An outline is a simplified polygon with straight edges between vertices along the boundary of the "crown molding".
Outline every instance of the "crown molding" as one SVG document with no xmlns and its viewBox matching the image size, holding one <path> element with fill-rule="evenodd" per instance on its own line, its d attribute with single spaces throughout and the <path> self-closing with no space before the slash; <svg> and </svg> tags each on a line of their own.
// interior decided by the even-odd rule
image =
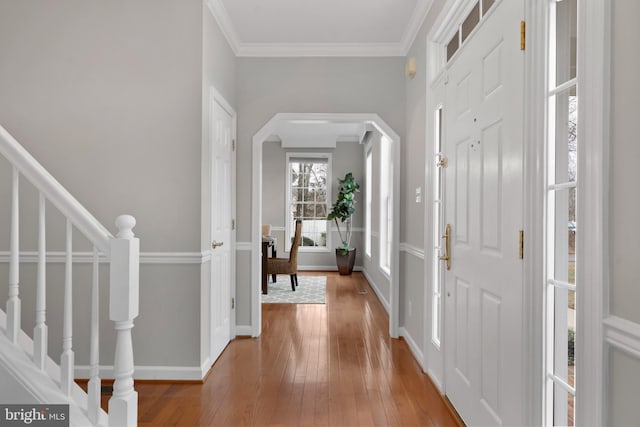
<svg viewBox="0 0 640 427">
<path fill-rule="evenodd" d="M 382 57 L 405 56 L 405 51 L 404 46 L 400 43 L 240 43 L 239 48 L 236 54 L 239 57 Z"/>
<path fill-rule="evenodd" d="M 238 57 L 402 57 L 406 56 L 418 33 L 433 3 L 433 0 L 418 0 L 400 42 L 380 43 L 246 43 L 241 41 L 222 0 L 206 0 L 207 5 L 234 53 Z"/>
<path fill-rule="evenodd" d="M 221 0 L 206 0 L 207 6 L 219 26 L 221 31 L 225 37 L 235 55 L 238 56 L 238 54 L 240 43 L 237 33 L 229 15 Z"/>
<path fill-rule="evenodd" d="M 414 11 L 406 28 L 400 44 L 403 46 L 403 56 L 407 55 L 416 38 L 419 31 L 427 16 L 427 15 L 433 4 L 433 0 L 418 0 Z"/>
</svg>

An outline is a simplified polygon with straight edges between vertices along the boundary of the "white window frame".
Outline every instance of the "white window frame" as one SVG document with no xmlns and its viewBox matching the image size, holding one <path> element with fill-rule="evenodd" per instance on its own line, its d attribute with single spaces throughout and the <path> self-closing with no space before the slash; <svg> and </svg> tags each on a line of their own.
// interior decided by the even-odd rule
<svg viewBox="0 0 640 427">
<path fill-rule="evenodd" d="M 379 269 L 389 278 L 392 270 L 390 270 L 393 253 L 392 240 L 393 208 L 393 170 L 391 160 L 391 142 L 389 138 L 383 135 L 380 140 L 380 192 L 379 215 Z"/>
<path fill-rule="evenodd" d="M 444 106 L 441 101 L 432 112 L 433 116 L 433 146 L 434 172 L 432 176 L 432 188 L 433 202 L 431 207 L 432 211 L 432 244 L 434 248 L 432 255 L 432 275 L 431 279 L 432 301 L 431 341 L 436 348 L 440 350 L 441 344 L 443 317 L 442 288 L 444 282 L 442 274 L 442 261 L 440 257 L 444 255 L 442 246 L 443 242 L 442 236 L 444 232 L 444 176 L 445 171 L 444 167 L 438 166 L 439 161 L 443 159 L 442 150 L 442 138 L 444 111 Z"/>
<path fill-rule="evenodd" d="M 364 211 L 365 219 L 365 231 L 364 235 L 365 251 L 365 255 L 368 259 L 372 259 L 372 210 L 373 188 L 373 151 L 370 145 L 365 148 L 365 213 Z"/>
<path fill-rule="evenodd" d="M 286 152 L 286 170 L 285 175 L 286 179 L 285 214 L 286 218 L 285 225 L 285 252 L 289 252 L 291 245 L 287 244 L 293 237 L 291 231 L 293 228 L 293 220 L 290 214 L 291 200 L 291 192 L 290 163 L 291 159 L 327 159 L 327 193 L 326 197 L 327 201 L 327 215 L 330 210 L 332 198 L 331 190 L 332 184 L 332 153 L 327 153 Z M 299 246 L 299 252 L 330 252 L 332 247 L 332 225 L 327 221 L 327 229 L 326 246 Z M 304 220 L 303 222 L 303 231 L 304 229 Z"/>
</svg>

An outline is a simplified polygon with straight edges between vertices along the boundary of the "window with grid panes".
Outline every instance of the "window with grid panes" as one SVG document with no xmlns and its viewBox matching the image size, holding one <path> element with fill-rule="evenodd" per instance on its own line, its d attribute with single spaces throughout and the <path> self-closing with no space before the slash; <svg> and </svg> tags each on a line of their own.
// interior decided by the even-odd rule
<svg viewBox="0 0 640 427">
<path fill-rule="evenodd" d="M 291 242 L 294 236 L 296 220 L 302 219 L 302 229 L 301 250 L 311 251 L 316 250 L 328 250 L 330 237 L 327 218 L 330 198 L 330 187 L 331 155 L 326 153 L 320 154 L 313 153 L 297 154 L 287 153 L 287 162 L 288 177 L 287 184 L 287 223 L 286 236 L 287 242 Z M 291 243 L 284 245 L 289 249 Z"/>
</svg>

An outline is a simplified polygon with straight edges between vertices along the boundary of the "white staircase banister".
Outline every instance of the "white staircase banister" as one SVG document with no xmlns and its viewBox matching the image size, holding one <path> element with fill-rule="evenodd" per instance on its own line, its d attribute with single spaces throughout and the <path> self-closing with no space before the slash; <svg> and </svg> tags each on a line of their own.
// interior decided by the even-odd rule
<svg viewBox="0 0 640 427">
<path fill-rule="evenodd" d="M 49 201 L 66 217 L 70 219 L 74 226 L 105 254 L 110 254 L 110 240 L 115 237 L 85 208 L 32 156 L 21 146 L 5 128 L 0 125 L 0 153 L 33 185 L 46 196 Z"/>
</svg>

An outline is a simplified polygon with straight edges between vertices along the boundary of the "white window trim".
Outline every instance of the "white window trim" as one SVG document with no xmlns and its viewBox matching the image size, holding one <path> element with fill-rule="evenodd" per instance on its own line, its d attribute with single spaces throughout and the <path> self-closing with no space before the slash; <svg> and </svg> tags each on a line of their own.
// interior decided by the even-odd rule
<svg viewBox="0 0 640 427">
<path fill-rule="evenodd" d="M 379 220 L 379 235 L 378 256 L 379 254 L 378 264 L 379 270 L 384 274 L 387 279 L 390 279 L 391 272 L 390 267 L 386 262 L 388 257 L 391 265 L 393 254 L 388 252 L 394 248 L 389 248 L 387 243 L 389 236 L 394 231 L 389 229 L 389 205 L 388 198 L 393 204 L 393 190 L 392 177 L 393 171 L 389 170 L 392 166 L 389 160 L 391 153 L 391 142 L 387 137 L 383 136 L 380 140 L 380 163 L 379 204 L 378 208 Z"/>
<path fill-rule="evenodd" d="M 285 211 L 285 252 L 290 253 L 290 244 L 286 244 L 286 242 L 290 242 L 293 237 L 290 233 L 292 226 L 291 219 L 289 213 L 290 204 L 291 186 L 289 171 L 290 158 L 327 159 L 328 164 L 327 171 L 327 214 L 331 208 L 332 194 L 331 190 L 332 186 L 332 153 L 308 152 L 286 152 L 286 176 Z M 303 246 L 299 247 L 299 252 L 320 253 L 324 253 L 331 252 L 332 245 L 332 241 L 331 237 L 333 233 L 333 229 L 332 224 L 327 223 L 327 243 L 326 247 L 319 247 Z"/>
<path fill-rule="evenodd" d="M 373 152 L 371 144 L 367 143 L 364 150 L 365 178 L 365 228 L 364 233 L 365 255 L 369 261 L 372 259 L 372 211 L 373 171 L 368 168 L 373 169 Z M 369 159 L 371 160 L 371 165 L 369 165 Z M 369 181 L 369 175 L 371 178 Z"/>
</svg>

